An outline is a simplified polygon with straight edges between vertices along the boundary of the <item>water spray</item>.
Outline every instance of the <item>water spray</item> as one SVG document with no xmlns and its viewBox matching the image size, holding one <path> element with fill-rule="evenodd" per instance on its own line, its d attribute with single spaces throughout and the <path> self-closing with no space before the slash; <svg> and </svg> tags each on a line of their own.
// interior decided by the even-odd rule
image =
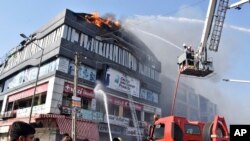
<svg viewBox="0 0 250 141">
<path fill-rule="evenodd" d="M 110 141 L 112 141 L 112 137 L 110 125 L 109 117 L 108 106 L 107 101 L 107 97 L 105 93 L 101 88 L 101 84 L 97 84 L 95 88 L 94 89 L 94 94 L 95 92 L 96 96 L 101 95 L 99 96 L 103 96 L 104 104 L 106 113 L 106 117 L 108 126 L 109 135 Z"/>
</svg>

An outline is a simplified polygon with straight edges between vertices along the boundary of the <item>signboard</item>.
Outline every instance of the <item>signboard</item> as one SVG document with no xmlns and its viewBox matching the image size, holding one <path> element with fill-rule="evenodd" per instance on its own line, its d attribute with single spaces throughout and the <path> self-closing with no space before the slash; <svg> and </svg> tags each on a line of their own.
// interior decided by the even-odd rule
<svg viewBox="0 0 250 141">
<path fill-rule="evenodd" d="M 158 98 L 159 100 L 158 95 L 157 93 L 153 93 L 153 102 L 158 103 Z"/>
<path fill-rule="evenodd" d="M 142 88 L 141 89 L 140 94 L 140 98 L 147 99 L 145 100 L 151 101 L 157 103 L 158 103 L 158 94 L 152 91 Z"/>
<path fill-rule="evenodd" d="M 134 78 L 127 76 L 124 74 L 111 68 L 107 70 L 106 78 L 106 82 L 107 86 L 108 87 L 112 89 L 116 90 L 129 94 L 133 95 L 131 96 L 139 97 L 140 87 L 140 81 Z"/>
<path fill-rule="evenodd" d="M 97 112 L 89 110 L 84 109 L 80 109 L 78 113 L 77 114 L 77 118 L 82 119 L 93 120 L 99 122 L 103 122 L 103 113 L 99 112 Z"/>
<path fill-rule="evenodd" d="M 152 101 L 153 101 L 153 92 L 149 90 L 147 90 L 147 100 Z"/>
<path fill-rule="evenodd" d="M 137 134 L 143 135 L 144 131 L 143 129 L 139 129 L 139 130 L 133 127 L 127 127 L 126 130 L 126 135 L 131 136 L 137 136 Z M 138 132 L 140 133 L 137 133 Z"/>
<path fill-rule="evenodd" d="M 91 110 L 95 111 L 96 109 L 96 99 L 92 99 L 91 104 Z"/>
<path fill-rule="evenodd" d="M 96 71 L 93 69 L 84 65 L 81 65 L 79 71 L 79 77 L 84 79 L 87 80 L 94 82 L 96 82 Z"/>
<path fill-rule="evenodd" d="M 87 66 L 83 65 L 80 65 L 78 73 L 79 78 L 80 78 L 91 81 L 92 82 L 96 82 L 96 70 Z M 69 68 L 69 74 L 74 75 L 74 68 L 75 70 L 74 66 L 75 67 L 73 63 L 70 63 Z"/>
<path fill-rule="evenodd" d="M 124 129 L 124 128 L 117 126 L 111 125 L 110 128 L 111 126 L 111 130 L 112 134 L 122 134 Z M 99 124 L 99 131 L 101 132 L 108 133 L 109 132 L 108 127 L 108 125 L 106 124 Z"/>
<path fill-rule="evenodd" d="M 144 111 L 150 112 L 151 113 L 155 113 L 156 111 L 156 107 L 148 106 L 149 105 L 144 105 Z"/>
<path fill-rule="evenodd" d="M 42 105 L 34 106 L 32 110 L 32 114 L 42 114 L 47 113 L 45 112 L 49 110 L 47 108 L 46 110 L 45 104 Z M 25 108 L 16 110 L 16 118 L 24 117 L 28 117 L 30 113 L 30 109 L 32 108 L 28 107 L 30 108 Z"/>
<path fill-rule="evenodd" d="M 96 121 L 103 122 L 104 119 L 103 118 L 104 114 L 103 116 L 103 113 L 99 112 L 96 112 L 92 111 L 92 120 Z"/>
<path fill-rule="evenodd" d="M 111 96 L 108 96 L 108 102 L 113 104 L 116 105 L 125 107 L 129 107 L 129 102 L 130 101 L 119 98 Z M 143 109 L 143 105 L 142 104 L 134 103 L 136 111 L 137 110 L 142 111 Z"/>
<path fill-rule="evenodd" d="M 59 64 L 58 67 L 57 71 L 58 70 L 62 72 L 67 73 L 68 73 L 69 64 L 69 60 L 65 58 L 61 57 L 60 58 L 59 57 L 57 61 L 60 62 L 56 64 Z"/>
<path fill-rule="evenodd" d="M 84 97 L 92 98 L 94 97 L 94 93 L 93 90 L 83 87 L 79 86 L 77 88 L 77 96 Z M 74 86 L 73 84 L 66 82 L 64 84 L 64 92 L 73 94 Z"/>
<path fill-rule="evenodd" d="M 147 90 L 142 88 L 141 87 L 140 98 L 147 99 Z"/>
<path fill-rule="evenodd" d="M 124 126 L 126 126 L 124 127 L 129 126 L 129 118 L 115 116 L 113 115 L 109 115 L 109 119 L 110 123 L 114 125 Z M 104 120 L 105 123 L 107 123 L 107 115 L 105 115 Z"/>
<path fill-rule="evenodd" d="M 72 96 L 72 107 L 81 107 L 81 98 L 76 96 Z"/>
</svg>

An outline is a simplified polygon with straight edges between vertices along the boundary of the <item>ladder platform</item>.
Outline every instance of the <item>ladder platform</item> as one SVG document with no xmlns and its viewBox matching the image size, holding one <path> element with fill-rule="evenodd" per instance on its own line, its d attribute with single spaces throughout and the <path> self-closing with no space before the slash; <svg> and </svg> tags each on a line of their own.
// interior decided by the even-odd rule
<svg viewBox="0 0 250 141">
<path fill-rule="evenodd" d="M 180 73 L 186 75 L 201 77 L 205 77 L 214 72 L 212 71 L 214 70 L 208 70 L 210 69 L 204 70 L 199 70 L 194 68 L 196 67 L 189 65 L 185 65 L 184 68 L 183 66 L 181 70 L 180 68 Z"/>
</svg>

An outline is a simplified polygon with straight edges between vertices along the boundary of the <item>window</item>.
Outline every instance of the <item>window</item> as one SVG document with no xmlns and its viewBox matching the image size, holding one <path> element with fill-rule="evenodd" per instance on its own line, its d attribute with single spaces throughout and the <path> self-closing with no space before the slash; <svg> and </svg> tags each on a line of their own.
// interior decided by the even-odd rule
<svg viewBox="0 0 250 141">
<path fill-rule="evenodd" d="M 113 58 L 113 44 L 110 44 L 110 48 L 109 49 L 110 51 L 109 55 L 109 59 L 112 60 Z"/>
<path fill-rule="evenodd" d="M 146 122 L 152 123 L 153 121 L 153 114 L 151 113 L 145 112 L 145 117 L 144 117 Z"/>
<path fill-rule="evenodd" d="M 71 40 L 72 28 L 70 27 L 68 27 L 67 38 L 66 38 L 69 42 Z"/>
<path fill-rule="evenodd" d="M 83 97 L 81 99 L 81 107 L 84 109 L 90 109 L 91 103 L 91 99 L 90 99 Z"/>
<path fill-rule="evenodd" d="M 71 99 L 72 95 L 68 94 L 63 94 L 62 105 L 64 106 L 71 107 Z"/>
<path fill-rule="evenodd" d="M 109 114 L 112 115 L 119 116 L 119 106 L 118 105 L 110 104 L 108 106 Z"/>
<path fill-rule="evenodd" d="M 155 140 L 162 139 L 164 136 L 165 125 L 163 124 L 158 124 L 154 126 L 153 133 L 153 140 Z"/>
<path fill-rule="evenodd" d="M 19 109 L 21 109 L 26 108 L 31 106 L 32 98 L 32 96 L 26 98 L 20 99 L 14 102 L 14 110 Z M 45 104 L 46 100 L 46 98 L 47 92 L 42 92 L 44 93 L 37 94 L 35 95 L 34 100 L 34 106 Z"/>
<path fill-rule="evenodd" d="M 74 30 L 74 34 L 73 38 L 74 36 L 74 41 L 72 42 L 75 42 L 79 43 L 80 41 L 80 32 L 76 30 Z"/>
<path fill-rule="evenodd" d="M 91 49 L 89 49 L 93 52 L 95 52 L 95 47 L 94 49 L 95 45 L 95 39 L 92 38 L 91 43 Z"/>
<path fill-rule="evenodd" d="M 137 119 L 140 121 L 141 121 L 141 111 L 136 110 Z"/>
<path fill-rule="evenodd" d="M 106 57 L 105 56 L 105 53 L 107 45 L 107 43 L 103 43 L 102 52 L 102 56 Z"/>
<path fill-rule="evenodd" d="M 88 36 L 87 45 L 86 43 L 87 50 L 90 50 L 92 45 L 92 37 Z"/>
<path fill-rule="evenodd" d="M 184 128 L 185 128 L 185 133 L 190 134 L 201 134 L 201 132 L 199 126 L 196 125 L 186 124 Z"/>
<path fill-rule="evenodd" d="M 99 47 L 99 51 L 97 53 L 102 56 L 103 44 L 104 43 L 100 42 Z"/>
<path fill-rule="evenodd" d="M 9 102 L 11 103 L 8 103 L 7 107 L 7 111 L 12 111 L 13 107 L 13 102 Z"/>
<path fill-rule="evenodd" d="M 109 48 L 110 48 L 110 44 L 107 43 L 106 48 L 106 53 L 105 57 L 108 58 L 109 58 L 110 54 L 108 53 L 110 53 Z"/>
<path fill-rule="evenodd" d="M 61 32 L 63 32 L 62 37 L 62 38 L 67 39 L 68 26 L 67 25 L 63 25 L 62 28 L 63 31 Z"/>
<path fill-rule="evenodd" d="M 89 36 L 85 35 L 84 40 L 84 44 L 83 44 L 85 49 L 88 49 L 87 45 L 88 45 Z"/>
<path fill-rule="evenodd" d="M 1 99 L 0 104 L 0 110 L 2 110 L 3 102 Z"/>
<path fill-rule="evenodd" d="M 96 105 L 96 110 L 97 112 L 106 113 L 105 110 L 104 104 L 102 100 L 97 100 Z"/>
<path fill-rule="evenodd" d="M 94 43 L 92 51 L 96 53 L 98 53 L 99 45 L 99 41 L 94 39 L 93 39 L 94 41 L 93 45 Z"/>
<path fill-rule="evenodd" d="M 124 107 L 123 110 L 123 117 L 125 117 L 131 119 L 132 119 L 131 112 L 129 107 Z"/>
</svg>

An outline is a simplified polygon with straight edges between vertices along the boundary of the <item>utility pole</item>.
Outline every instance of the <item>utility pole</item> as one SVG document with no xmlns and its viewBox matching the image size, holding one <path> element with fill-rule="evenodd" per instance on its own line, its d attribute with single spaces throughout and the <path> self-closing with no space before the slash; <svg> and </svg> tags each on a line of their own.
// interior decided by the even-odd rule
<svg viewBox="0 0 250 141">
<path fill-rule="evenodd" d="M 76 117 L 77 111 L 76 106 L 77 108 L 76 104 L 77 106 L 76 102 L 78 102 L 77 98 L 77 94 L 78 78 L 79 62 L 79 57 L 77 51 L 75 54 L 75 63 L 74 78 L 74 89 L 72 99 L 72 137 L 73 141 L 76 141 L 76 119 L 77 121 Z"/>
</svg>

